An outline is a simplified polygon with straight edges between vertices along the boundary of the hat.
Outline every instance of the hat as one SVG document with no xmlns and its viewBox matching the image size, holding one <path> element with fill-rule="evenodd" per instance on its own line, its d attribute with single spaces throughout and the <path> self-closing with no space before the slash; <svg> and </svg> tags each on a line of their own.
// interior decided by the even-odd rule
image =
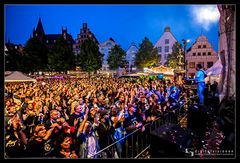
<svg viewBox="0 0 240 163">
<path fill-rule="evenodd" d="M 106 110 L 101 110 L 99 111 L 100 115 L 101 119 L 103 116 L 108 114 L 109 112 Z"/>
</svg>

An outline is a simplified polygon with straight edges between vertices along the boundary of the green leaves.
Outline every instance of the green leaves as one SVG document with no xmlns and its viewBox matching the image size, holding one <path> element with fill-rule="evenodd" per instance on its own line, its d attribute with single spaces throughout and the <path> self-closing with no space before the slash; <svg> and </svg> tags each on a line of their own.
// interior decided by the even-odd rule
<svg viewBox="0 0 240 163">
<path fill-rule="evenodd" d="M 72 51 L 72 47 L 62 36 L 58 38 L 54 44 L 50 53 L 48 57 L 48 62 L 51 69 L 57 71 L 65 71 L 70 70 L 75 68 L 75 57 Z"/>
<path fill-rule="evenodd" d="M 114 48 L 112 48 L 108 56 L 108 57 L 107 61 L 110 68 L 110 69 L 115 70 L 119 68 L 119 67 L 123 67 L 125 66 L 127 62 L 126 59 L 126 53 L 119 45 L 115 45 Z"/>
<path fill-rule="evenodd" d="M 84 41 L 81 47 L 79 59 L 79 64 L 82 70 L 87 72 L 89 73 L 98 70 L 102 67 L 103 56 L 104 55 L 99 52 L 99 48 L 97 44 L 90 39 L 88 39 Z"/>
<path fill-rule="evenodd" d="M 32 71 L 32 72 L 36 71 L 43 70 L 46 68 L 48 61 L 47 57 L 48 55 L 48 49 L 46 45 L 37 38 L 30 38 L 27 42 L 25 47 L 24 50 L 24 56 L 25 66 L 27 66 L 25 70 L 28 71 Z"/>
<path fill-rule="evenodd" d="M 172 50 L 173 49 L 171 54 L 169 54 L 167 59 L 166 66 L 170 67 L 175 69 L 179 67 L 178 62 L 179 64 L 179 59 L 181 58 L 179 58 L 182 54 L 181 55 L 182 51 L 182 45 L 178 42 L 176 42 L 173 46 Z M 182 59 L 181 61 L 183 61 Z"/>
<path fill-rule="evenodd" d="M 156 65 L 158 63 L 159 59 L 160 56 L 158 55 L 157 50 L 146 36 L 140 45 L 140 48 L 137 54 L 136 53 L 135 61 L 135 65 L 139 68 L 150 67 Z"/>
</svg>

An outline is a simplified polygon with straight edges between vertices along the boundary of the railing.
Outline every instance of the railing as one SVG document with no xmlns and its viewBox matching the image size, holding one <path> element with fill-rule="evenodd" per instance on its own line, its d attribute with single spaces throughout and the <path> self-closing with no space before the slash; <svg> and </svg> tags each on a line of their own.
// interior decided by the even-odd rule
<svg viewBox="0 0 240 163">
<path fill-rule="evenodd" d="M 154 130 L 158 128 L 162 125 L 168 123 L 177 124 L 181 126 L 186 127 L 186 125 L 182 125 L 184 119 L 186 119 L 187 114 L 185 109 L 182 104 L 182 106 L 177 109 L 173 112 L 164 113 L 159 117 L 153 121 L 144 125 L 145 130 L 143 132 L 141 128 L 140 128 L 130 133 L 117 141 L 102 149 L 96 153 L 94 158 L 137 158 L 143 154 L 146 150 L 150 148 L 151 141 L 151 137 L 150 133 Z"/>
<path fill-rule="evenodd" d="M 163 123 L 162 119 L 160 117 L 151 123 L 148 123 L 144 125 L 145 129 L 143 132 L 141 128 L 139 128 L 132 132 L 115 142 L 101 150 L 96 153 L 95 156 L 97 155 L 97 158 L 136 158 L 139 156 L 146 150 L 150 147 L 150 135 L 151 131 L 161 126 Z"/>
</svg>

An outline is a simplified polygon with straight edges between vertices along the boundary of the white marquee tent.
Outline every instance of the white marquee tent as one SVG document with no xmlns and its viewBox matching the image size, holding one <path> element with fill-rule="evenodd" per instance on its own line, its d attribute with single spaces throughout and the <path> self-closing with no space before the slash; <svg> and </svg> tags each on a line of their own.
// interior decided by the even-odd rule
<svg viewBox="0 0 240 163">
<path fill-rule="evenodd" d="M 215 62 L 213 66 L 206 70 L 206 74 L 209 76 L 216 76 L 220 75 L 222 71 L 222 67 L 223 67 L 220 60 L 219 60 Z"/>
<path fill-rule="evenodd" d="M 213 83 L 213 81 L 217 81 L 219 84 L 220 80 L 220 79 L 223 67 L 221 61 L 219 60 L 215 62 L 213 66 L 206 70 L 205 72 L 208 76 L 205 81 L 207 82 L 210 81 L 210 83 Z"/>
<path fill-rule="evenodd" d="M 17 71 L 5 71 L 5 82 L 36 82 L 36 79 L 31 78 L 25 75 L 21 72 Z"/>
</svg>

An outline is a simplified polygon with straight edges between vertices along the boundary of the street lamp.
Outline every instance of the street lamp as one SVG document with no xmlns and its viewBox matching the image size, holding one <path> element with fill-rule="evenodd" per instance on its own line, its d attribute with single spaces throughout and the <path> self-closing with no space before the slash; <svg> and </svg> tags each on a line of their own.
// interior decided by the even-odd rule
<svg viewBox="0 0 240 163">
<path fill-rule="evenodd" d="M 188 42 L 191 42 L 189 41 L 191 40 L 187 39 L 188 40 L 182 39 L 184 48 L 184 52 L 183 59 L 184 65 L 184 69 L 186 72 L 185 73 L 187 73 L 186 68 L 186 47 Z M 185 75 L 186 78 L 186 74 Z"/>
</svg>

